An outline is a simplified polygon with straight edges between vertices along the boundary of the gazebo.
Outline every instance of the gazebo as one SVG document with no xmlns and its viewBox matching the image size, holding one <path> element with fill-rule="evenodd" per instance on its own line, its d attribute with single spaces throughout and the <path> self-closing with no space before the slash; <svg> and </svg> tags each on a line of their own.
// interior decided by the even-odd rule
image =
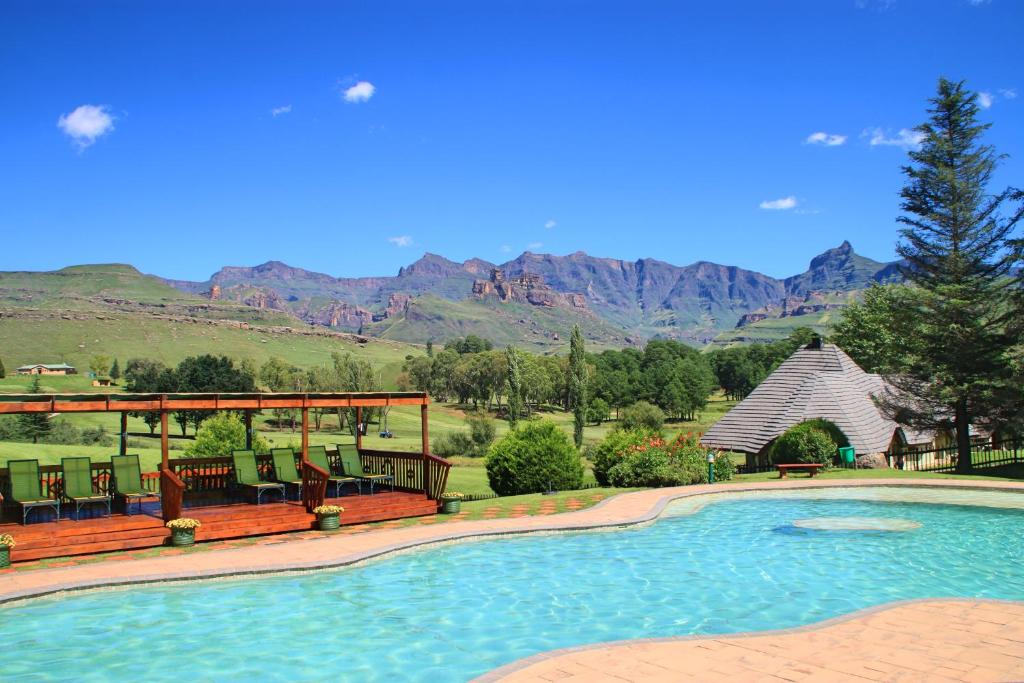
<svg viewBox="0 0 1024 683">
<path fill-rule="evenodd" d="M 816 340 L 798 350 L 785 361 L 748 396 L 725 415 L 702 436 L 701 443 L 708 447 L 746 453 L 748 466 L 765 465 L 767 447 L 779 436 L 792 426 L 811 419 L 824 419 L 833 423 L 843 432 L 858 455 L 884 453 L 888 450 L 899 427 L 880 410 L 875 400 L 886 388 L 881 376 L 864 372 L 840 347 Z"/>
</svg>

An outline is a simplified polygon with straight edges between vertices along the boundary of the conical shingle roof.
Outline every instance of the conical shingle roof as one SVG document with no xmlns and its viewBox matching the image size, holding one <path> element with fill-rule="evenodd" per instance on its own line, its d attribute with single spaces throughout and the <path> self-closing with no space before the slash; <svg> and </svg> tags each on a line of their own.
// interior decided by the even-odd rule
<svg viewBox="0 0 1024 683">
<path fill-rule="evenodd" d="M 836 345 L 814 343 L 799 349 L 783 363 L 748 396 L 711 427 L 701 440 L 708 447 L 756 454 L 789 428 L 803 421 L 819 418 L 831 421 L 843 431 L 858 454 L 883 452 L 888 448 L 897 425 L 882 414 L 872 397 L 882 392 L 884 384 L 880 376 L 866 373 Z"/>
</svg>

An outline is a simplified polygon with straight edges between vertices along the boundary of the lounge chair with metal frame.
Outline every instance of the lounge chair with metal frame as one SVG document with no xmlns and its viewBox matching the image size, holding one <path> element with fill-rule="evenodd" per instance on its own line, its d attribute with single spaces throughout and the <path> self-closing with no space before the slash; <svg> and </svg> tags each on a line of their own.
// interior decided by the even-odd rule
<svg viewBox="0 0 1024 683">
<path fill-rule="evenodd" d="M 86 505 L 95 504 L 105 505 L 108 518 L 111 514 L 112 497 L 108 494 L 99 493 L 93 479 L 91 461 L 89 457 L 71 457 L 61 459 L 63 484 L 61 492 L 63 499 L 75 505 L 75 519 L 79 520 L 81 508 Z"/>
<path fill-rule="evenodd" d="M 160 492 L 147 490 L 143 484 L 138 454 L 111 456 L 112 474 L 110 488 L 113 497 L 125 499 L 125 513 L 130 515 L 130 504 L 133 500 L 138 502 L 138 508 L 141 513 L 143 500 L 151 497 L 160 498 Z"/>
<path fill-rule="evenodd" d="M 276 491 L 280 493 L 283 501 L 285 497 L 285 489 L 284 484 L 261 480 L 254 451 L 241 449 L 233 451 L 232 456 L 234 468 L 234 482 L 236 486 L 254 491 L 256 498 L 256 504 L 259 505 L 262 495 L 270 491 Z"/>
<path fill-rule="evenodd" d="M 342 471 L 344 475 L 357 478 L 370 484 L 370 495 L 374 493 L 374 487 L 377 483 L 388 481 L 391 485 L 391 490 L 394 491 L 394 476 L 390 474 L 373 474 L 365 471 L 357 448 L 354 444 L 338 444 L 337 448 L 342 466 Z"/>
<path fill-rule="evenodd" d="M 301 475 L 296 464 L 294 451 L 290 448 L 275 448 L 271 450 L 274 473 L 274 480 L 286 486 L 295 486 L 297 490 L 301 491 L 302 479 Z"/>
<path fill-rule="evenodd" d="M 9 460 L 7 464 L 9 475 L 11 500 L 22 507 L 22 525 L 27 524 L 27 518 L 32 509 L 44 508 L 48 507 L 54 509 L 58 520 L 60 519 L 60 500 L 44 495 L 40 476 L 38 460 L 31 459 L 23 460 Z"/>
</svg>

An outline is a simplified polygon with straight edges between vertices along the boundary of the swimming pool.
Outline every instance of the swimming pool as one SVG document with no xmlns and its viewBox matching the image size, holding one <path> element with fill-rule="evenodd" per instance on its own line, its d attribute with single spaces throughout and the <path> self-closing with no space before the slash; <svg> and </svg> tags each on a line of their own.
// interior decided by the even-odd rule
<svg viewBox="0 0 1024 683">
<path fill-rule="evenodd" d="M 461 681 L 525 656 L 566 646 L 629 638 L 737 632 L 799 626 L 894 600 L 951 596 L 1024 599 L 1024 545 L 1020 540 L 1024 511 L 997 507 L 897 502 L 872 498 L 869 490 L 832 491 L 825 495 L 794 493 L 683 501 L 652 526 L 607 532 L 518 537 L 438 547 L 341 570 L 266 578 L 173 584 L 88 593 L 16 603 L 0 610 L 0 639 L 7 654 L 2 670 L 5 681 L 46 680 L 171 679 L 312 681 L 328 679 Z M 873 522 L 860 529 L 833 530 L 825 523 L 797 526 L 795 522 L 833 519 L 899 520 L 892 531 Z"/>
</svg>

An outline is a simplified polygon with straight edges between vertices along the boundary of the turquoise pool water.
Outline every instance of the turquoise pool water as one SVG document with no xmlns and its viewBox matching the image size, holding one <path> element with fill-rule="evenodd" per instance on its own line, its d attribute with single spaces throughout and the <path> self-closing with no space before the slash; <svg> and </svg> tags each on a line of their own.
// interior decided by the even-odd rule
<svg viewBox="0 0 1024 683">
<path fill-rule="evenodd" d="M 446 546 L 336 571 L 258 579 L 174 584 L 83 594 L 16 604 L 0 609 L 0 638 L 5 654 L 2 675 L 4 681 L 173 680 L 222 681 L 416 680 L 462 681 L 519 658 L 560 647 L 628 638 L 747 631 L 803 625 L 881 603 L 910 598 L 959 596 L 1024 599 L 1023 511 L 992 508 L 850 500 L 746 499 L 712 504 L 692 515 L 663 519 L 649 527 L 612 532 L 524 537 Z M 795 520 L 850 517 L 885 518 L 915 522 L 902 531 L 805 529 L 792 525 Z"/>
</svg>

